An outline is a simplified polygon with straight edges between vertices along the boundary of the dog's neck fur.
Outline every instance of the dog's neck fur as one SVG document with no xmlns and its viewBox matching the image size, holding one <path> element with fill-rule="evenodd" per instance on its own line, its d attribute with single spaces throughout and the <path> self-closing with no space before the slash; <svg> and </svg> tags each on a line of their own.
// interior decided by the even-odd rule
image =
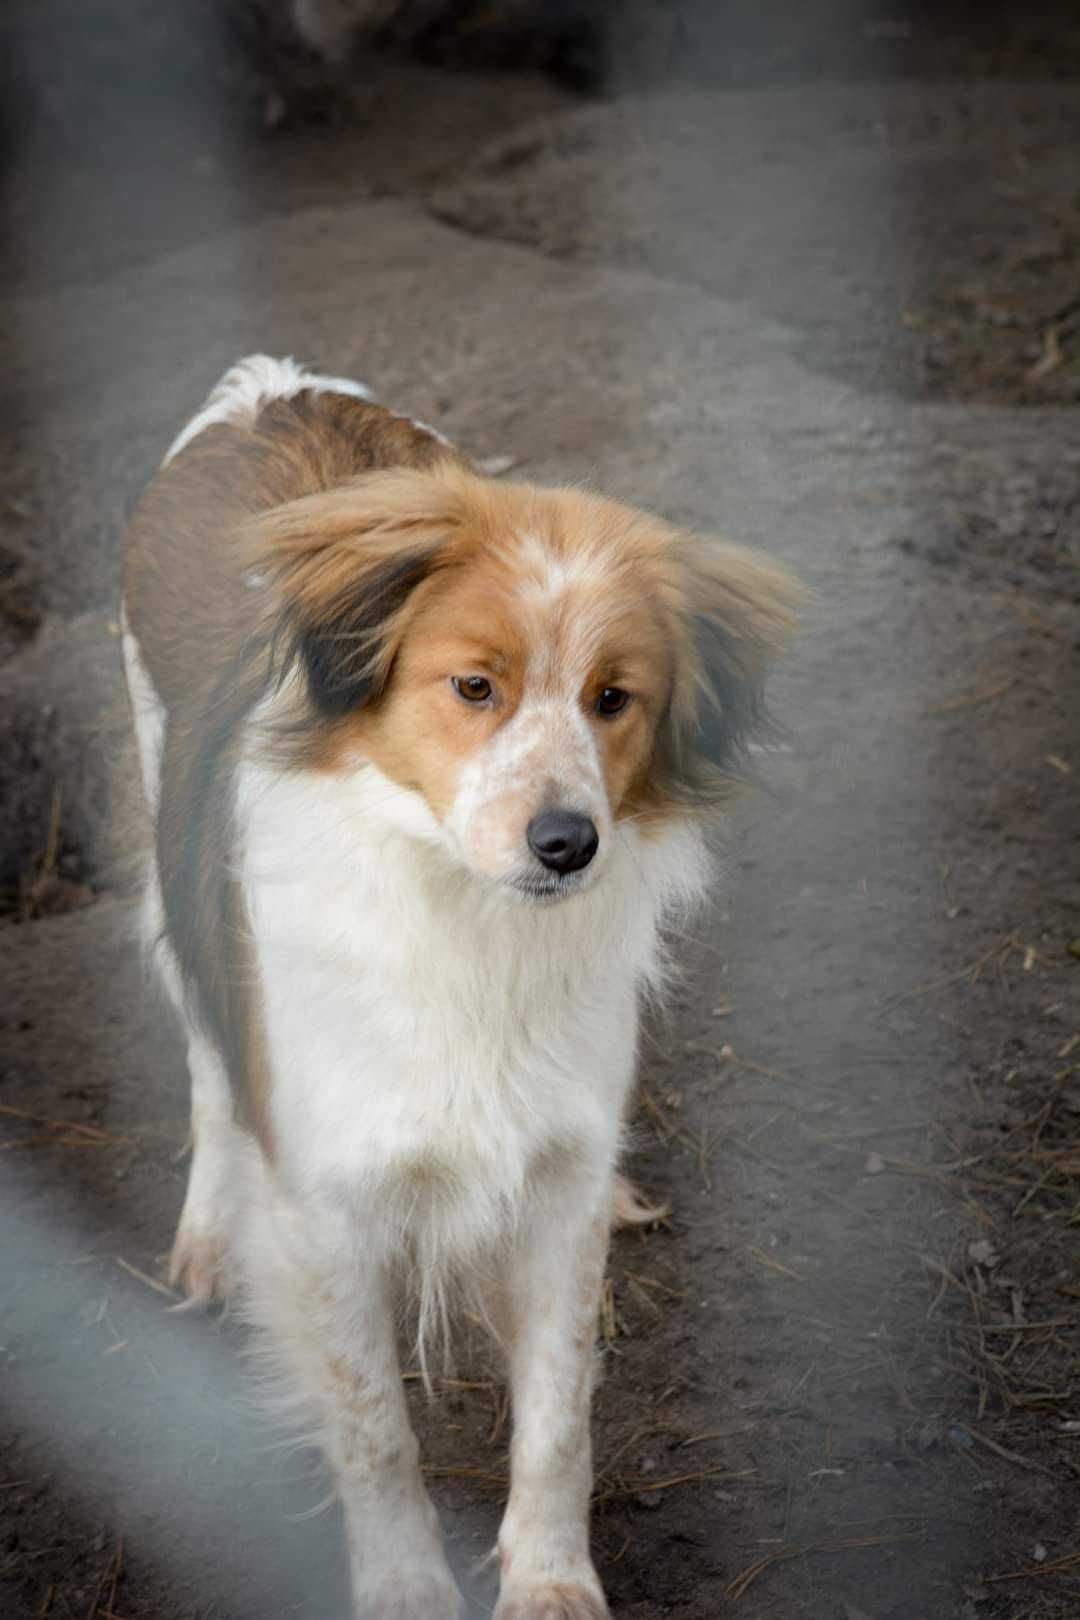
<svg viewBox="0 0 1080 1620">
<path fill-rule="evenodd" d="M 642 835 L 631 821 L 617 826 L 610 870 L 590 891 L 547 906 L 525 901 L 492 880 L 489 884 L 456 865 L 437 842 L 436 823 L 418 795 L 389 781 L 375 767 L 358 761 L 356 770 L 344 776 L 286 773 L 246 763 L 238 783 L 238 843 L 247 849 L 244 883 L 255 906 L 273 886 L 322 887 L 327 904 L 324 952 L 350 956 L 352 941 L 378 930 L 384 948 L 366 960 L 365 976 L 394 977 L 396 995 L 462 1006 L 477 1001 L 488 1027 L 505 1001 L 511 1020 L 526 1016 L 528 1003 L 556 991 L 571 1004 L 593 993 L 596 981 L 618 982 L 640 989 L 660 988 L 666 965 L 659 934 L 666 920 L 697 902 L 709 875 L 702 834 L 690 817 Z"/>
<path fill-rule="evenodd" d="M 272 1048 L 326 1074 L 318 1099 L 284 1075 L 274 1083 L 276 1136 L 287 1156 L 297 1139 L 289 1102 L 335 1113 L 337 1122 L 320 1141 L 320 1151 L 351 1157 L 341 1142 L 369 1112 L 360 1168 L 372 1174 L 411 1151 L 454 1153 L 455 1128 L 474 1146 L 477 1112 L 491 1116 L 493 1156 L 513 1152 L 508 1114 L 521 1117 L 520 1176 L 530 1155 L 545 1148 L 547 1132 L 566 1135 L 567 1105 L 586 1135 L 593 1129 L 583 1116 L 609 1107 L 611 1085 L 628 1086 L 633 1057 L 615 1079 L 603 1047 L 615 1005 L 633 1028 L 638 993 L 659 985 L 666 968 L 660 929 L 666 918 L 699 895 L 707 867 L 699 831 L 686 821 L 644 839 L 632 824 L 622 828 L 604 883 L 563 903 L 537 909 L 455 868 L 433 839 L 433 819 L 419 798 L 362 764 L 350 775 L 318 779 L 247 764 L 240 774 L 237 821 L 245 894 L 259 944 L 259 974 Z M 597 1073 L 580 1072 L 592 1049 Z"/>
</svg>

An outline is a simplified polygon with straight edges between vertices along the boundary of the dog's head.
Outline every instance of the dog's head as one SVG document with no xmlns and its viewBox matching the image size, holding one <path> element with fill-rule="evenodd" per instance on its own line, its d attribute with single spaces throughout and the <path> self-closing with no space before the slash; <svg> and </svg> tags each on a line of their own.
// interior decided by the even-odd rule
<svg viewBox="0 0 1080 1620">
<path fill-rule="evenodd" d="M 720 800 L 735 775 L 739 751 L 757 717 L 765 664 L 790 626 L 794 586 L 785 572 L 739 549 L 691 538 L 644 514 L 582 492 L 493 483 L 449 460 L 431 469 L 379 471 L 265 514 L 253 527 L 254 564 L 270 588 L 279 670 L 299 671 L 302 705 L 294 724 L 307 765 L 339 773 L 373 766 L 407 793 L 410 825 L 440 842 L 469 871 L 528 899 L 555 899 L 583 889 L 601 873 L 618 825 L 634 819 L 645 829 Z"/>
</svg>

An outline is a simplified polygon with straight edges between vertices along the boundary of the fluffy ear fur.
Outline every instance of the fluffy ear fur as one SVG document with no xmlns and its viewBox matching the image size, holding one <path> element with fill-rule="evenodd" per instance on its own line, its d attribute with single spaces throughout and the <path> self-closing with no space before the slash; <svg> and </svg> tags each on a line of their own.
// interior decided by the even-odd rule
<svg viewBox="0 0 1080 1620">
<path fill-rule="evenodd" d="M 676 599 L 684 636 L 671 704 L 661 739 L 668 789 L 684 801 L 708 803 L 729 789 L 747 740 L 764 724 L 764 681 L 767 669 L 793 629 L 800 590 L 794 578 L 785 569 L 741 548 L 686 536 L 676 539 L 671 558 L 676 574 Z"/>
<path fill-rule="evenodd" d="M 409 595 L 436 568 L 447 566 L 449 547 L 463 520 L 454 484 L 432 472 L 401 468 L 367 474 L 324 493 L 305 497 L 261 515 L 246 530 L 251 569 L 273 586 L 272 639 L 279 676 L 297 665 L 304 670 L 311 702 L 319 712 L 333 719 L 365 704 L 381 692 L 390 671 Z"/>
</svg>

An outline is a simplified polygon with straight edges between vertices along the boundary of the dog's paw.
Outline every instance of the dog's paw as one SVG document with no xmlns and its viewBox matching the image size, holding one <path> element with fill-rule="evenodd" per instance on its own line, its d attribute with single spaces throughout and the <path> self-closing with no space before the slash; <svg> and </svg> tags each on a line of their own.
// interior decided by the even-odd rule
<svg viewBox="0 0 1080 1620">
<path fill-rule="evenodd" d="M 429 1573 L 401 1572 L 389 1579 L 378 1583 L 374 1590 L 367 1584 L 355 1593 L 355 1620 L 460 1620 L 465 1610 L 461 1593 L 449 1572 L 434 1570 Z"/>
<path fill-rule="evenodd" d="M 495 1610 L 494 1620 L 610 1620 L 610 1611 L 598 1587 L 593 1585 L 585 1586 L 575 1582 L 559 1583 L 542 1582 L 522 1588 L 516 1586 L 504 1592 Z"/>
<path fill-rule="evenodd" d="M 671 1212 L 670 1204 L 654 1205 L 648 1204 L 635 1184 L 621 1174 L 616 1174 L 614 1184 L 612 1225 L 614 1230 L 651 1224 L 667 1217 Z"/>
<path fill-rule="evenodd" d="M 192 1306 L 207 1306 L 225 1301 L 229 1292 L 228 1244 L 220 1235 L 183 1224 L 178 1229 L 170 1258 L 168 1276 L 170 1285 L 184 1294 Z"/>
</svg>

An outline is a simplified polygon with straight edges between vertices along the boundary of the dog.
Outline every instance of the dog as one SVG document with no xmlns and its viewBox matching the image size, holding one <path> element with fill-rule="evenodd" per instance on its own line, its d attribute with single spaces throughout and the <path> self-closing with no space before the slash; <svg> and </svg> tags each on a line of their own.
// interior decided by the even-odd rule
<svg viewBox="0 0 1080 1620">
<path fill-rule="evenodd" d="M 436 431 L 383 408 L 363 386 L 257 355 L 234 365 L 174 443 L 135 513 L 126 545 L 122 639 L 145 795 L 155 830 L 142 910 L 145 939 L 184 1029 L 192 1089 L 193 1163 L 170 1266 L 173 1284 L 198 1303 L 238 1290 L 296 1397 L 315 1422 L 344 1507 L 356 1615 L 365 1620 L 455 1620 L 462 1608 L 421 1475 L 398 1368 L 398 1322 L 409 1307 L 424 1368 L 462 1301 L 486 1323 L 506 1355 L 514 1416 L 511 1489 L 500 1532 L 498 1620 L 598 1620 L 609 1613 L 589 1551 L 590 1411 L 597 1312 L 613 1215 L 641 1213 L 616 1170 L 635 1066 L 639 1003 L 665 981 L 664 924 L 705 895 L 712 872 L 706 831 L 732 790 L 740 750 L 759 716 L 763 670 L 791 627 L 795 587 L 785 571 L 741 549 L 702 540 L 594 493 L 487 479 Z"/>
</svg>

